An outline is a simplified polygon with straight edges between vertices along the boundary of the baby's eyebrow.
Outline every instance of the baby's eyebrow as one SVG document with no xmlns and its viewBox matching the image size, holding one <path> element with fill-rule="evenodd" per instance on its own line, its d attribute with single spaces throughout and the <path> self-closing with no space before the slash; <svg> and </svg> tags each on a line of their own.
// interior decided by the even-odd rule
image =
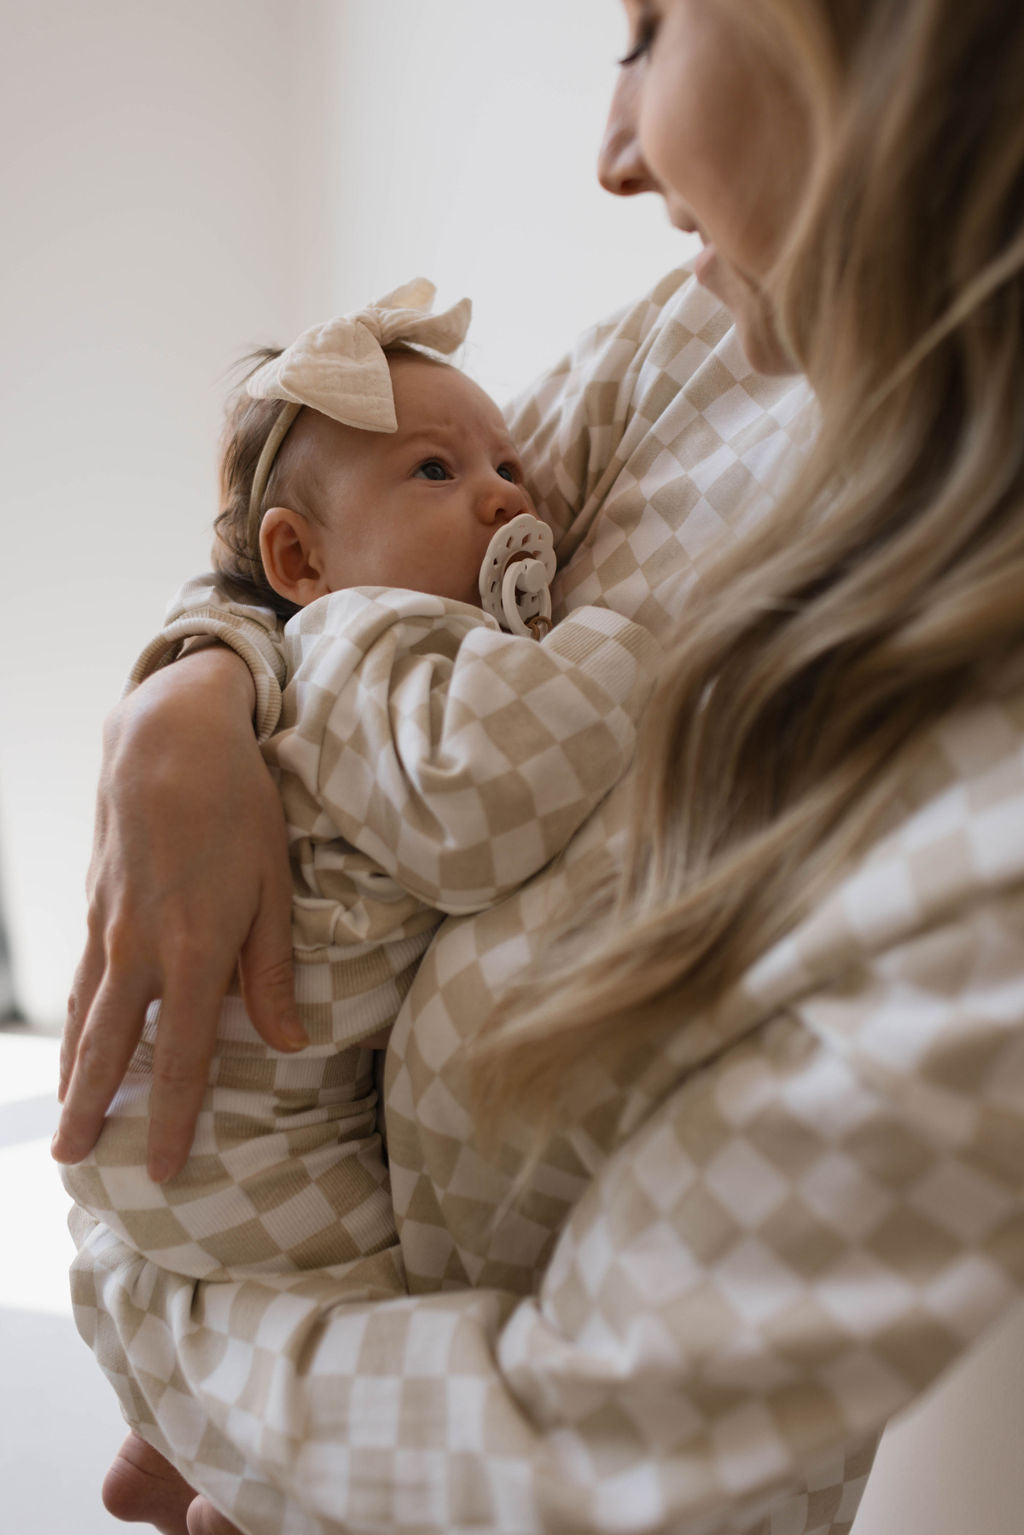
<svg viewBox="0 0 1024 1535">
<path fill-rule="evenodd" d="M 405 433 L 400 432 L 395 440 L 404 448 L 419 445 L 435 445 L 440 442 L 449 443 L 458 435 L 453 429 L 438 425 L 417 426 Z"/>
<path fill-rule="evenodd" d="M 467 428 L 458 421 L 435 420 L 417 424 L 392 436 L 391 440 L 403 451 L 413 451 L 424 448 L 458 448 L 466 437 Z M 497 456 L 521 461 L 521 454 L 506 430 L 497 429 L 493 431 L 486 429 L 471 432 L 473 439 L 485 436 L 489 439 L 491 451 Z"/>
<path fill-rule="evenodd" d="M 495 451 L 503 456 L 517 459 L 521 457 L 518 448 L 513 440 L 506 431 L 495 431 L 492 439 Z"/>
</svg>

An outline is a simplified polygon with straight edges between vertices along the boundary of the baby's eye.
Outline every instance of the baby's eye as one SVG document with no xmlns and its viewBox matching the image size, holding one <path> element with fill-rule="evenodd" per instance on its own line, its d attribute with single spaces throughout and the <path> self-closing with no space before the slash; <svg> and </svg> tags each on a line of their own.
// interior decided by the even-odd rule
<svg viewBox="0 0 1024 1535">
<path fill-rule="evenodd" d="M 513 463 L 504 463 L 498 466 L 497 473 L 502 477 L 513 483 L 518 483 L 519 477 L 519 473 L 518 466 Z"/>
<path fill-rule="evenodd" d="M 446 480 L 450 477 L 447 467 L 438 459 L 428 459 L 419 465 L 414 473 L 414 477 L 421 477 L 435 482 Z"/>
</svg>

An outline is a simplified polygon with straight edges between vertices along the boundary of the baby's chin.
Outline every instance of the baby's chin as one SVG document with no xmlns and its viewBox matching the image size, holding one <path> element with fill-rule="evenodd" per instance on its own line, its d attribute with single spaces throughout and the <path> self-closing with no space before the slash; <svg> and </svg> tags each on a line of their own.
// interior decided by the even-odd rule
<svg viewBox="0 0 1024 1535">
<path fill-rule="evenodd" d="M 443 599 L 468 605 L 478 609 L 482 609 L 482 601 L 480 595 L 478 582 L 470 591 L 457 591 L 451 589 L 438 593 Z"/>
</svg>

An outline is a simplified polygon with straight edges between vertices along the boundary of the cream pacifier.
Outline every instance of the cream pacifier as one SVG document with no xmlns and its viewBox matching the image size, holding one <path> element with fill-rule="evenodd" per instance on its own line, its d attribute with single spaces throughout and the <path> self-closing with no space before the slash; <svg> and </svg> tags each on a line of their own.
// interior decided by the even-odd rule
<svg viewBox="0 0 1024 1535">
<path fill-rule="evenodd" d="M 556 569 L 552 533 L 546 524 L 529 513 L 522 513 L 498 529 L 490 541 L 479 575 L 479 590 L 483 609 L 510 633 L 541 639 L 550 630 L 552 610 L 549 585 Z"/>
</svg>

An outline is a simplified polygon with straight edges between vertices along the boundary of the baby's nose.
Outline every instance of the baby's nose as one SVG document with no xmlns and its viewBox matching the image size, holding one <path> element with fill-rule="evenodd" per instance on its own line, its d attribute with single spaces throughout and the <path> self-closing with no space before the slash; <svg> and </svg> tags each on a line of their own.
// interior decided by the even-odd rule
<svg viewBox="0 0 1024 1535">
<path fill-rule="evenodd" d="M 525 511 L 533 511 L 524 487 L 495 473 L 489 481 L 477 504 L 480 519 L 489 524 L 497 525 L 511 520 Z"/>
</svg>

